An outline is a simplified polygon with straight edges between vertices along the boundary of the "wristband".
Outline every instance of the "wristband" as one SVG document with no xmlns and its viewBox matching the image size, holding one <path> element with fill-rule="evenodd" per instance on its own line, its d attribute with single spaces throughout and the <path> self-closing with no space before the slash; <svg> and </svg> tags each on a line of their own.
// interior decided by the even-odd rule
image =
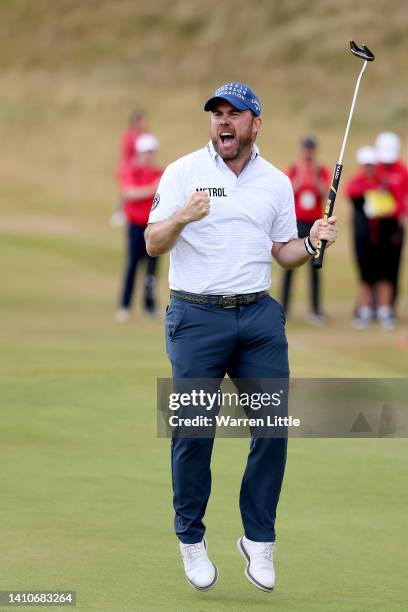
<svg viewBox="0 0 408 612">
<path fill-rule="evenodd" d="M 309 256 L 314 256 L 316 252 L 316 248 L 314 247 L 313 246 L 310 240 L 310 236 L 307 236 L 304 240 L 304 242 L 305 248 Z"/>
</svg>

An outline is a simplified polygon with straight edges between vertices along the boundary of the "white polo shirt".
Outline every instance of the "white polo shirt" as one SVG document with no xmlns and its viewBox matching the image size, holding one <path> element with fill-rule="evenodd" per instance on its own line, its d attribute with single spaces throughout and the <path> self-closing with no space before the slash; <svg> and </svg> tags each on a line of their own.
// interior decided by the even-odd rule
<svg viewBox="0 0 408 612">
<path fill-rule="evenodd" d="M 287 176 L 260 156 L 258 148 L 254 145 L 251 159 L 237 178 L 217 153 L 210 141 L 205 147 L 179 159 L 168 166 L 162 176 L 153 204 L 148 223 L 165 220 L 186 203 L 195 190 L 208 190 L 210 199 L 210 213 L 201 220 L 189 223 L 181 233 L 170 252 L 169 288 L 200 294 L 218 294 L 225 295 L 251 293 L 269 289 L 271 281 L 272 242 L 286 242 L 298 237 L 293 192 L 290 180 Z"/>
</svg>

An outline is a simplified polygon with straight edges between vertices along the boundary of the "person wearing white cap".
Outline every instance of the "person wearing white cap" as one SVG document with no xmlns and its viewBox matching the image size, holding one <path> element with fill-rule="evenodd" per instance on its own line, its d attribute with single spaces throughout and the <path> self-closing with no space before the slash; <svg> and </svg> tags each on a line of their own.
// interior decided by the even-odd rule
<svg viewBox="0 0 408 612">
<path fill-rule="evenodd" d="M 133 110 L 130 114 L 127 127 L 121 136 L 120 145 L 120 154 L 117 171 L 117 178 L 121 176 L 131 168 L 134 161 L 135 151 L 135 142 L 139 136 L 147 132 L 146 117 L 144 112 Z M 113 228 L 117 228 L 122 227 L 125 221 L 125 217 L 123 213 L 123 204 L 122 197 L 119 196 L 116 209 L 110 218 L 110 223 Z"/>
<path fill-rule="evenodd" d="M 390 253 L 390 281 L 392 285 L 392 293 L 391 304 L 395 307 L 398 290 L 398 283 L 401 255 L 404 238 L 404 223 L 408 210 L 408 169 L 400 159 L 401 144 L 398 135 L 392 132 L 382 132 L 377 137 L 375 143 L 377 162 L 377 173 L 382 189 L 391 194 L 395 201 L 396 205 L 395 209 L 387 220 L 383 222 L 384 232 L 388 232 L 392 253 Z M 383 314 L 386 318 L 388 313 L 385 309 Z M 379 319 L 382 315 L 380 310 Z"/>
<path fill-rule="evenodd" d="M 357 329 L 365 329 L 374 318 L 373 304 L 375 304 L 377 319 L 383 328 L 389 330 L 395 328 L 395 318 L 392 310 L 393 280 L 396 266 L 396 249 L 392 239 L 397 221 L 393 216 L 397 208 L 396 198 L 389 190 L 385 189 L 379 176 L 376 164 L 378 157 L 378 147 L 363 146 L 358 150 L 356 159 L 361 168 L 349 181 L 346 187 L 346 192 L 353 205 L 353 227 L 355 255 L 359 271 L 360 281 L 354 325 Z M 385 139 L 387 147 L 386 155 L 391 155 L 391 145 L 395 146 L 394 139 Z"/>
<path fill-rule="evenodd" d="M 155 287 L 158 257 L 152 257 L 147 253 L 144 234 L 153 200 L 163 170 L 156 165 L 156 152 L 159 146 L 157 138 L 151 134 L 141 134 L 135 141 L 134 146 L 135 152 L 132 164 L 122 170 L 119 178 L 124 213 L 127 220 L 127 258 L 120 299 L 120 304 L 116 314 L 117 322 L 124 322 L 128 320 L 131 306 L 137 267 L 141 259 L 147 259 L 144 287 L 144 312 L 151 317 L 156 315 Z"/>
</svg>

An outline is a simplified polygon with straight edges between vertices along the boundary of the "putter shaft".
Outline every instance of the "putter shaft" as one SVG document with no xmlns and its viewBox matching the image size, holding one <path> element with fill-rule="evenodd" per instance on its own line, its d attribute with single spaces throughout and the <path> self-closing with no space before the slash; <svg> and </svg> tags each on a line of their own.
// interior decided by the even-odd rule
<svg viewBox="0 0 408 612">
<path fill-rule="evenodd" d="M 354 111 L 356 101 L 361 80 L 363 74 L 366 68 L 367 64 L 367 59 L 364 63 L 359 75 L 356 85 L 353 97 L 348 119 L 345 132 L 341 149 L 338 162 L 339 165 L 342 165 L 343 158 L 346 144 L 348 136 L 352 118 Z"/>
</svg>

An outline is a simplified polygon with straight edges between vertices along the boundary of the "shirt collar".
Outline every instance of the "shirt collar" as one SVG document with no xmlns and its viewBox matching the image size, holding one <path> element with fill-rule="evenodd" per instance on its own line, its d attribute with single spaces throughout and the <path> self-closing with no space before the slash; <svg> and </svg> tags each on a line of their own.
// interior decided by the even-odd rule
<svg viewBox="0 0 408 612">
<path fill-rule="evenodd" d="M 210 139 L 206 147 L 209 154 L 212 160 L 216 163 L 220 160 L 222 160 L 222 159 L 216 151 L 214 147 L 211 139 Z M 259 150 L 256 144 L 253 144 L 253 147 L 250 160 L 251 161 L 255 160 L 259 155 Z"/>
</svg>

